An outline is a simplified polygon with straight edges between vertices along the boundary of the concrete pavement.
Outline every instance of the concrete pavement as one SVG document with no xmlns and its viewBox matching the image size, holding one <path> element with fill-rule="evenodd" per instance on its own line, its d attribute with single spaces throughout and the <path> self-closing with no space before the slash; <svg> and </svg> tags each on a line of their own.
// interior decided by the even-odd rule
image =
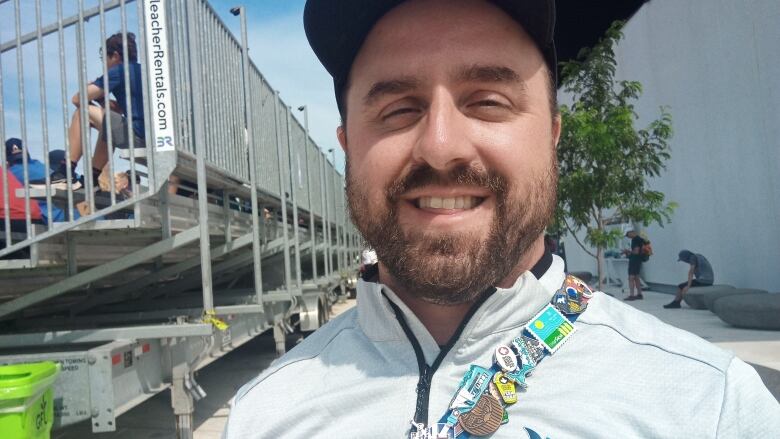
<svg viewBox="0 0 780 439">
<path fill-rule="evenodd" d="M 268 367 L 275 358 L 275 345 L 271 331 L 267 331 L 200 370 L 195 377 L 207 394 L 206 398 L 196 402 L 193 422 L 195 439 L 220 439 L 228 418 L 230 401 L 238 389 Z M 174 415 L 171 406 L 170 389 L 158 394 L 117 418 L 117 431 L 110 433 L 92 434 L 90 423 L 82 423 L 52 432 L 52 439 L 80 439 L 91 437 L 98 439 L 166 439 L 175 437 Z M 333 305 L 333 317 L 355 306 L 354 299 Z M 301 336 L 293 334 L 287 338 L 287 348 L 291 349 Z"/>
</svg>

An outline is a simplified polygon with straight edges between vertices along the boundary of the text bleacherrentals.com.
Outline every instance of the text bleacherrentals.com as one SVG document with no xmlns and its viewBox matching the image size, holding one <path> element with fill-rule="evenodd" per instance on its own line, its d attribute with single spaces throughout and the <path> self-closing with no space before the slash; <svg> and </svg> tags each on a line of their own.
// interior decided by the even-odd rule
<svg viewBox="0 0 780 439">
<path fill-rule="evenodd" d="M 157 121 L 159 130 L 166 130 L 168 122 L 167 114 L 166 101 L 165 97 L 168 91 L 165 85 L 165 76 L 167 68 L 164 62 L 167 47 L 164 46 L 168 43 L 161 36 L 164 24 L 158 12 L 163 7 L 160 3 L 160 0 L 151 0 L 149 6 L 150 13 L 148 18 L 150 22 L 153 60 L 152 59 L 153 71 L 153 79 L 156 102 Z"/>
</svg>

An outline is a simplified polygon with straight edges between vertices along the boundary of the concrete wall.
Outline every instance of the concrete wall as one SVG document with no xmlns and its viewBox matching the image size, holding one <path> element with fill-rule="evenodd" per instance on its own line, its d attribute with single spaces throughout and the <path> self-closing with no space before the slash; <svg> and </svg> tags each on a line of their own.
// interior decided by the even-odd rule
<svg viewBox="0 0 780 439">
<path fill-rule="evenodd" d="M 658 106 L 669 105 L 673 120 L 672 157 L 664 174 L 649 184 L 680 205 L 667 227 L 652 226 L 647 230 L 656 253 L 645 266 L 643 276 L 646 281 L 669 284 L 685 281 L 687 265 L 675 261 L 678 250 L 685 248 L 703 254 L 711 261 L 717 282 L 780 292 L 780 2 L 772 0 L 651 0 L 642 7 L 624 28 L 625 37 L 617 49 L 618 79 L 639 80 L 645 91 L 637 107 L 639 128 L 658 116 Z M 577 244 L 570 237 L 565 240 L 569 269 L 595 271 L 595 261 L 578 249 Z M 561 96 L 562 103 L 571 99 Z"/>
</svg>

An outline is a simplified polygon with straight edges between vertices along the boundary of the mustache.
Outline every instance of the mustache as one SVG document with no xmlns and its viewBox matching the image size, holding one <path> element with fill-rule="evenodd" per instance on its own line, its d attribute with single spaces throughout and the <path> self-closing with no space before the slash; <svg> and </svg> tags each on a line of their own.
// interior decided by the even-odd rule
<svg viewBox="0 0 780 439">
<path fill-rule="evenodd" d="M 445 186 L 454 185 L 484 188 L 496 194 L 501 195 L 507 192 L 508 180 L 500 174 L 486 170 L 480 166 L 464 164 L 443 172 L 434 169 L 426 164 L 414 165 L 408 173 L 392 182 L 386 189 L 386 198 L 394 203 L 405 193 L 414 189 L 435 185 Z"/>
</svg>

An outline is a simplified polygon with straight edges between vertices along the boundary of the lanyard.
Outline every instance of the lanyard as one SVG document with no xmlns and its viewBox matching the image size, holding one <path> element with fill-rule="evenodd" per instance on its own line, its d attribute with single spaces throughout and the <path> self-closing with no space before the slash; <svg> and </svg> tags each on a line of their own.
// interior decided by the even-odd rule
<svg viewBox="0 0 780 439">
<path fill-rule="evenodd" d="M 527 388 L 526 378 L 545 357 L 553 355 L 570 337 L 577 330 L 573 324 L 579 316 L 587 307 L 587 302 L 594 294 L 585 283 L 573 276 L 567 275 L 562 285 L 553 296 L 551 302 L 539 311 L 508 345 L 500 345 L 495 348 L 492 365 L 488 368 L 472 364 L 464 375 L 445 413 L 437 424 L 429 426 L 412 422 L 410 439 L 466 439 L 492 434 L 502 425 L 510 422 L 505 408 L 517 402 L 517 388 Z"/>
</svg>

